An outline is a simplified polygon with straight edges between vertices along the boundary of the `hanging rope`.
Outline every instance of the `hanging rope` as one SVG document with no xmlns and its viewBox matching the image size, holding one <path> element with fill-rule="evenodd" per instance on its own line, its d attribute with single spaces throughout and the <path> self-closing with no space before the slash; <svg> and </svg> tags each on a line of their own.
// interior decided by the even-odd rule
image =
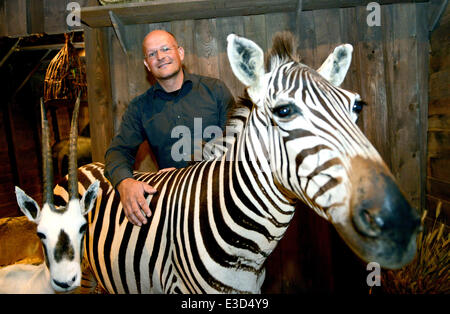
<svg viewBox="0 0 450 314">
<path fill-rule="evenodd" d="M 85 69 L 76 50 L 72 44 L 69 34 L 65 34 L 65 45 L 52 60 L 47 68 L 44 85 L 44 101 L 55 100 L 75 100 L 79 92 L 81 92 L 81 99 L 86 99 L 86 95 L 87 87 Z"/>
</svg>

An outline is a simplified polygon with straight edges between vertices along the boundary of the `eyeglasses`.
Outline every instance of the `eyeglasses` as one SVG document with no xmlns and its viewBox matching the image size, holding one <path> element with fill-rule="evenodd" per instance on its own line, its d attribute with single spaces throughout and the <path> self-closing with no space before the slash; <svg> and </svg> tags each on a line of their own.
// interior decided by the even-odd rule
<svg viewBox="0 0 450 314">
<path fill-rule="evenodd" d="M 156 58 L 158 50 L 161 54 L 165 55 L 170 54 L 174 49 L 175 48 L 179 48 L 175 46 L 162 46 L 162 47 L 156 50 L 150 52 L 144 57 L 151 59 L 152 59 Z"/>
</svg>

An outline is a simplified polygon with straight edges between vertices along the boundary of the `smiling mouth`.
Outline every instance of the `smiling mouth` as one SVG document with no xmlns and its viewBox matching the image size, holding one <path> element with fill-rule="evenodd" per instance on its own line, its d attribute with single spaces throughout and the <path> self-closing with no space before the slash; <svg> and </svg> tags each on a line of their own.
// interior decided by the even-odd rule
<svg viewBox="0 0 450 314">
<path fill-rule="evenodd" d="M 160 69 L 165 67 L 171 64 L 172 63 L 164 63 L 158 66 L 159 70 Z"/>
</svg>

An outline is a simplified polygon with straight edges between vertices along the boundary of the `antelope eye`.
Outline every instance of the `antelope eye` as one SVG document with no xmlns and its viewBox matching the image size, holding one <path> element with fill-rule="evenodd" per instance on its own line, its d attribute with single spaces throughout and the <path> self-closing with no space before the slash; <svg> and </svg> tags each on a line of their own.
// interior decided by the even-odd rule
<svg viewBox="0 0 450 314">
<path fill-rule="evenodd" d="M 46 239 L 46 235 L 44 233 L 38 232 L 37 231 L 37 235 L 41 240 Z"/>
<path fill-rule="evenodd" d="M 79 233 L 84 233 L 85 232 L 87 227 L 87 223 L 86 223 L 82 225 L 79 230 Z"/>
</svg>

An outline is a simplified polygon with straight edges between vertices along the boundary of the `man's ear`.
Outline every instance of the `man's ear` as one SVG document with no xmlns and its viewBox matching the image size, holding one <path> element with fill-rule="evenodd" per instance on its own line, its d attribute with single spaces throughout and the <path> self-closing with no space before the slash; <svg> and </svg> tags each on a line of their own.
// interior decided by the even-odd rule
<svg viewBox="0 0 450 314">
<path fill-rule="evenodd" d="M 179 46 L 178 49 L 177 48 L 180 58 L 181 62 L 182 61 L 184 60 L 185 52 L 183 47 L 181 46 Z"/>
<path fill-rule="evenodd" d="M 148 71 L 151 73 L 151 71 L 149 66 L 145 58 L 144 60 L 144 64 Z"/>
<path fill-rule="evenodd" d="M 39 223 L 40 215 L 40 208 L 39 206 L 34 199 L 27 195 L 23 190 L 16 186 L 15 189 L 16 197 L 18 205 L 19 205 L 20 209 L 28 219 L 29 220 L 37 224 Z"/>
</svg>

